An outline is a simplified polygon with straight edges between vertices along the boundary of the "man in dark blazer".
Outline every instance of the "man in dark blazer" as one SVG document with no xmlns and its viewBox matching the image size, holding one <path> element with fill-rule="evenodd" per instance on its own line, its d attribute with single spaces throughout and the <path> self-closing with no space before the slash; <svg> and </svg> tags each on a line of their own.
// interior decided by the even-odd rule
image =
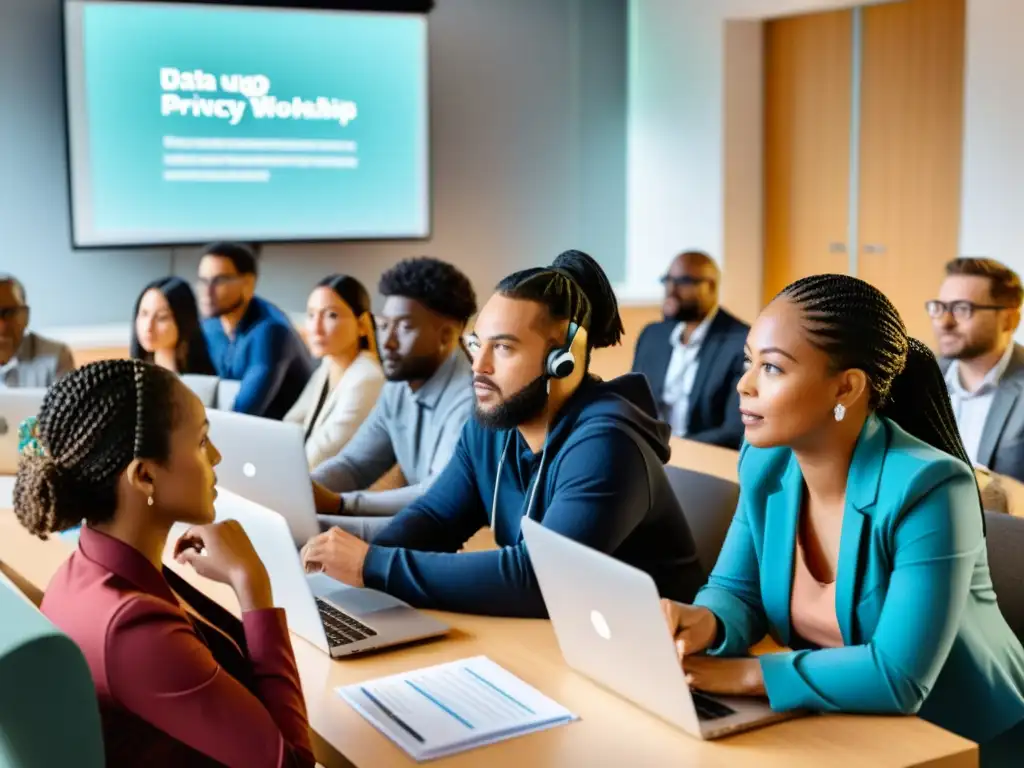
<svg viewBox="0 0 1024 768">
<path fill-rule="evenodd" d="M 972 462 L 995 473 L 1024 481 L 1024 347 L 1014 342 L 1014 335 L 1019 325 L 1024 288 L 1018 275 L 997 261 L 978 258 L 958 258 L 946 264 L 946 275 L 937 298 L 926 304 L 936 336 L 941 365 L 964 446 Z"/>
<path fill-rule="evenodd" d="M 675 258 L 661 281 L 665 289 L 663 312 L 665 320 L 648 325 L 642 332 L 637 343 L 632 371 L 646 374 L 663 419 L 671 426 L 674 435 L 697 441 L 735 449 L 739 448 L 744 433 L 736 387 L 744 371 L 744 348 L 749 326 L 718 306 L 719 269 L 712 258 L 701 251 L 686 251 Z"/>
</svg>

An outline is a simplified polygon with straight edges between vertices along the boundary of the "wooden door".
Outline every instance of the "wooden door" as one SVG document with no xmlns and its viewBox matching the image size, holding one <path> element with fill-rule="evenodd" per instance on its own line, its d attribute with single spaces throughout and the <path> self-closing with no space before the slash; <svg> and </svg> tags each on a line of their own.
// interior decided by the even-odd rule
<svg viewBox="0 0 1024 768">
<path fill-rule="evenodd" d="M 852 51 L 852 10 L 805 15 L 769 21 L 766 25 L 765 52 L 765 226 L 764 296 L 766 303 L 787 284 L 800 277 L 821 272 L 848 272 L 848 255 L 845 249 L 848 232 Z"/>
<path fill-rule="evenodd" d="M 960 215 L 965 17 L 965 0 L 907 0 L 864 8 L 860 170 L 858 275 L 883 290 L 898 308 L 911 333 L 930 345 L 934 342 L 923 302 L 934 297 L 943 276 L 943 264 L 958 255 Z"/>
</svg>

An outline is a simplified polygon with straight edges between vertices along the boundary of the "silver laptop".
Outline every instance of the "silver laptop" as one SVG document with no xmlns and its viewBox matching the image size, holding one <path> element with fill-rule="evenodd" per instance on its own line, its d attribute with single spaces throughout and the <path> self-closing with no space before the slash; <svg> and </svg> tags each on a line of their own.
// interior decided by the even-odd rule
<svg viewBox="0 0 1024 768">
<path fill-rule="evenodd" d="M 650 575 L 554 532 L 527 518 L 522 521 L 522 532 L 564 658 L 570 667 L 685 732 L 702 739 L 711 739 L 793 717 L 794 713 L 774 713 L 763 698 L 710 696 L 689 689 L 661 610 L 658 592 Z"/>
<path fill-rule="evenodd" d="M 320 532 L 304 444 L 304 435 L 300 425 L 207 408 L 210 425 L 209 438 L 223 457 L 216 470 L 219 486 L 277 512 L 286 519 L 294 544 L 300 547 Z"/>
<path fill-rule="evenodd" d="M 287 525 L 279 514 L 222 489 L 216 504 L 217 521 L 233 519 L 240 523 L 252 542 L 270 577 L 275 604 L 285 610 L 289 629 L 333 657 L 337 658 L 442 635 L 449 631 L 449 627 L 389 595 L 370 589 L 349 587 L 323 574 L 305 574 L 299 553 L 291 543 Z M 173 533 L 180 536 L 188 526 L 176 526 Z"/>
<path fill-rule="evenodd" d="M 17 470 L 19 455 L 18 449 L 20 424 L 26 419 L 38 415 L 46 392 L 46 389 L 12 388 L 0 388 L 0 475 L 14 475 Z"/>
<path fill-rule="evenodd" d="M 199 398 L 205 407 L 215 407 L 218 388 L 218 384 L 220 380 L 217 376 L 201 374 L 183 374 L 180 378 L 185 385 Z"/>
</svg>

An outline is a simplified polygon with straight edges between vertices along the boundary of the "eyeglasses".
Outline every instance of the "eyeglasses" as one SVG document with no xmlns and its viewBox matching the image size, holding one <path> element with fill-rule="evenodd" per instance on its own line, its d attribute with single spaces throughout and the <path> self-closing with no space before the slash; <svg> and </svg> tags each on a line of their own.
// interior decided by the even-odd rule
<svg viewBox="0 0 1024 768">
<path fill-rule="evenodd" d="M 664 275 L 658 280 L 662 285 L 667 287 L 671 285 L 675 287 L 692 286 L 696 286 L 704 283 L 713 282 L 710 278 L 687 276 L 678 276 Z"/>
<path fill-rule="evenodd" d="M 930 317 L 937 320 L 942 317 L 948 312 L 957 320 L 969 320 L 977 310 L 996 311 L 1007 309 L 1011 309 L 1011 307 L 996 305 L 981 305 L 965 300 L 958 300 L 950 302 L 933 300 L 926 302 L 925 307 Z"/>
<path fill-rule="evenodd" d="M 219 275 L 212 278 L 205 278 L 201 277 L 197 278 L 195 285 L 198 290 L 203 291 L 210 289 L 216 290 L 242 279 L 240 275 Z"/>
<path fill-rule="evenodd" d="M 28 315 L 29 310 L 29 306 L 19 306 L 15 307 L 0 307 L 0 321 L 9 321 L 22 318 Z"/>
</svg>

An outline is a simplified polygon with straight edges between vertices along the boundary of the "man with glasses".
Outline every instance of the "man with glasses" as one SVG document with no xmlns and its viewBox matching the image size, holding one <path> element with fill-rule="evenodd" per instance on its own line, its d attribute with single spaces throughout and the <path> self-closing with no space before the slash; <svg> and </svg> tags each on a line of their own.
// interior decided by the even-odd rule
<svg viewBox="0 0 1024 768">
<path fill-rule="evenodd" d="M 1018 275 L 1002 264 L 991 259 L 959 258 L 946 264 L 946 277 L 940 288 L 938 298 L 925 304 L 936 335 L 942 366 L 958 426 L 968 455 L 975 465 L 1024 481 L 1024 347 L 1014 343 L 1013 336 L 1020 322 L 1024 288 Z"/>
<path fill-rule="evenodd" d="M 0 388 L 47 388 L 59 377 L 75 367 L 70 349 L 63 344 L 27 331 L 30 312 L 25 291 L 21 283 L 11 275 L 0 273 Z"/>
<path fill-rule="evenodd" d="M 203 322 L 203 330 L 215 369 L 220 378 L 239 381 L 240 385 L 233 407 L 236 412 L 276 419 L 282 419 L 302 392 L 313 370 L 313 364 L 305 345 L 285 313 L 269 302 L 255 295 L 257 272 L 255 256 L 249 248 L 237 243 L 217 243 L 208 247 L 200 262 L 197 289 L 201 311 L 208 319 Z"/>
<path fill-rule="evenodd" d="M 738 450 L 744 433 L 736 387 L 744 371 L 744 347 L 749 327 L 718 305 L 719 270 L 713 259 L 702 251 L 686 251 L 676 257 L 661 280 L 664 287 L 663 321 L 651 324 L 643 330 L 637 343 L 632 371 L 646 374 L 662 418 L 669 424 L 675 436 Z"/>
</svg>

